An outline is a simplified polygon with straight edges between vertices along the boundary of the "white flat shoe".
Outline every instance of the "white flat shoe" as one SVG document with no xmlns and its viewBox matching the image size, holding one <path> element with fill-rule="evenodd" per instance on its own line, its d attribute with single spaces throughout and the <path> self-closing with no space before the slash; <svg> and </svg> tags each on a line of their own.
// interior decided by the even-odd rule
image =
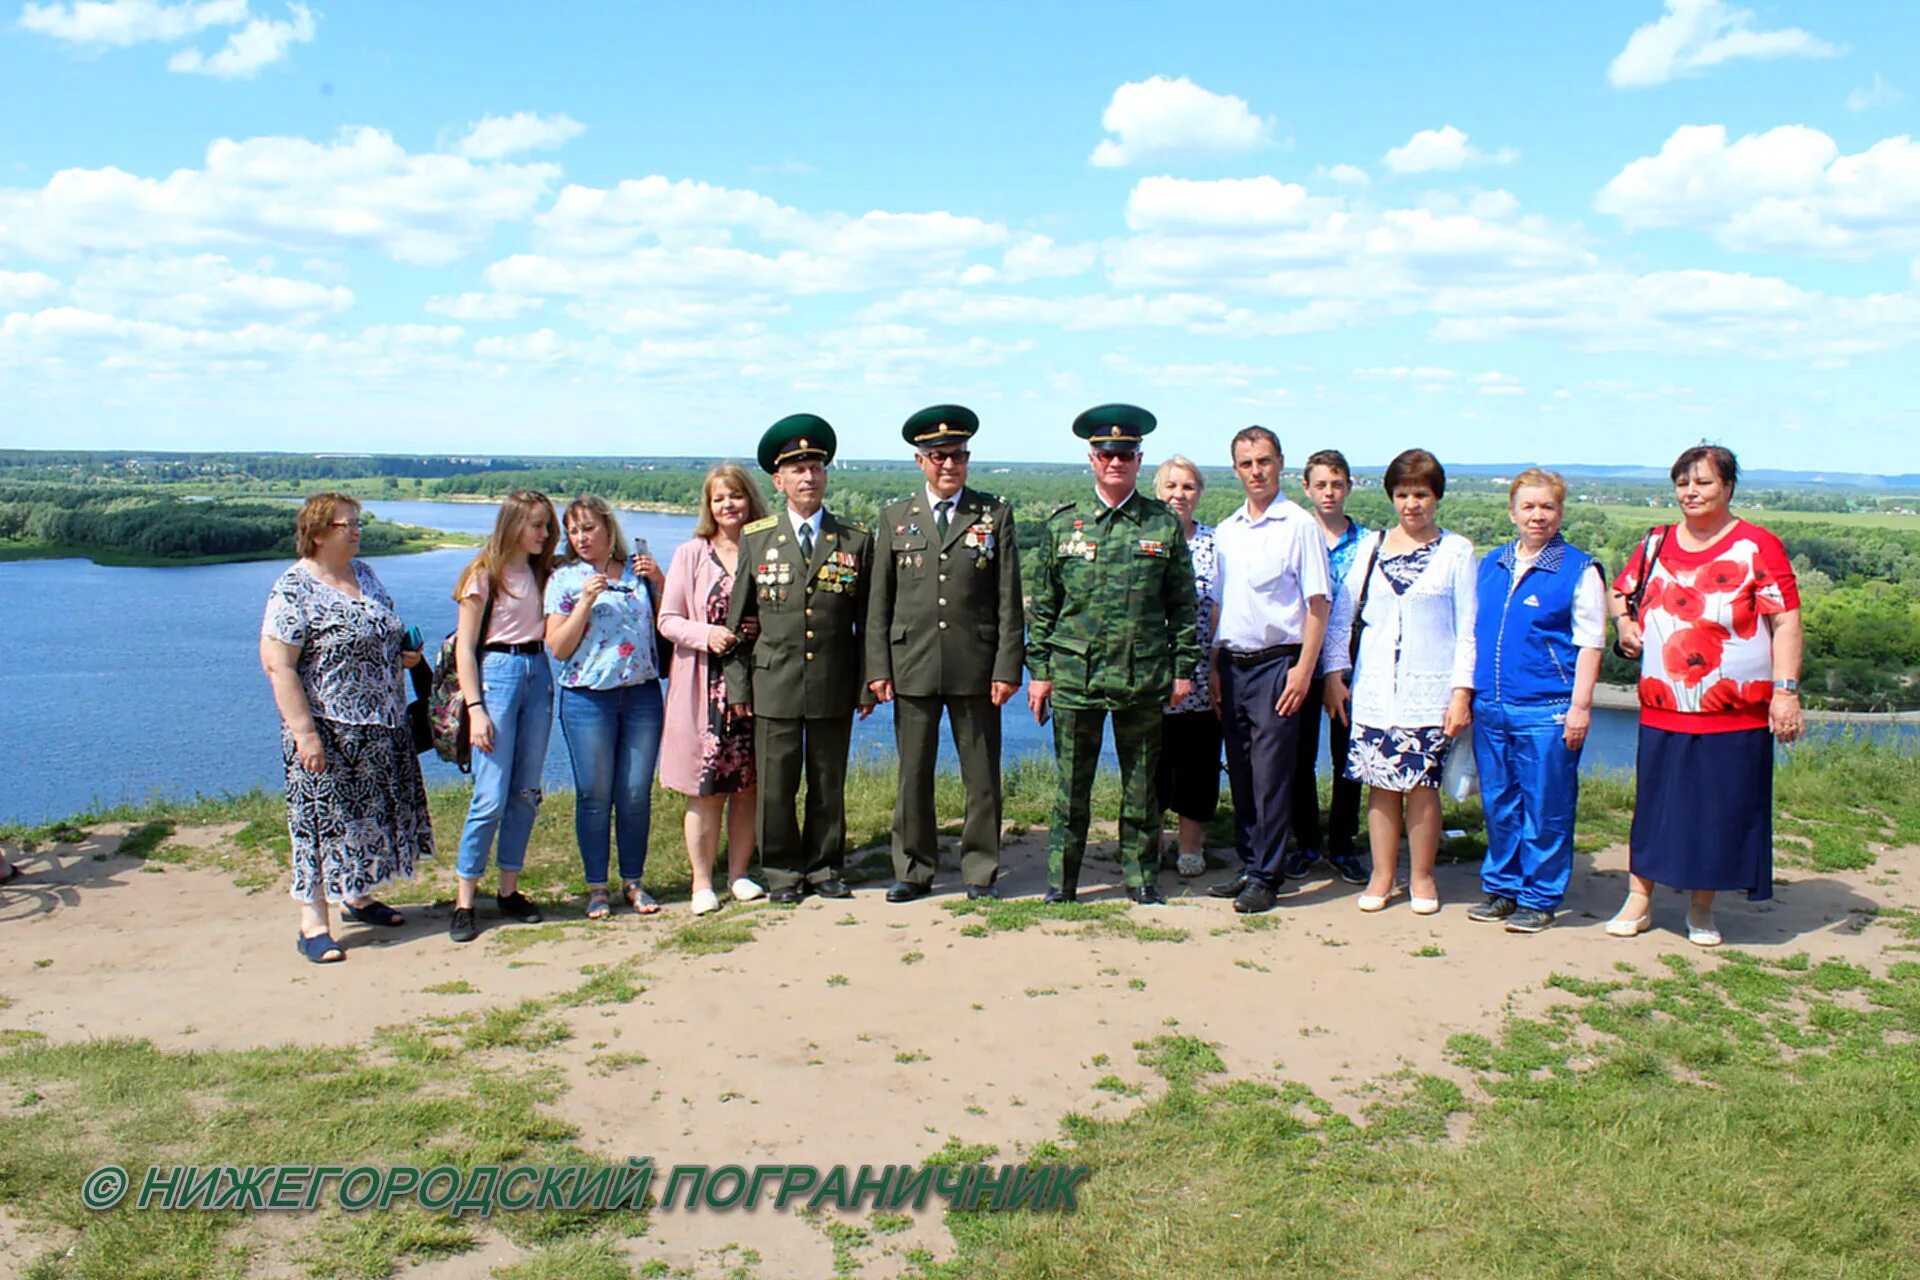
<svg viewBox="0 0 1920 1280">
<path fill-rule="evenodd" d="M 1393 896 L 1393 890 L 1385 895 L 1362 894 L 1358 897 L 1356 903 L 1360 911 L 1367 913 L 1374 913 L 1383 910 L 1388 904 Z"/>
<path fill-rule="evenodd" d="M 691 903 L 691 913 L 698 917 L 718 910 L 720 905 L 717 894 L 709 889 L 695 892 L 692 896 Z"/>
<path fill-rule="evenodd" d="M 1411 908 L 1414 914 L 1423 916 L 1437 914 L 1442 907 L 1439 898 L 1431 898 L 1411 897 L 1410 902 Z"/>
<path fill-rule="evenodd" d="M 732 882 L 730 893 L 737 902 L 746 902 L 758 899 L 765 895 L 765 890 L 758 884 L 748 877 L 742 877 Z"/>
<path fill-rule="evenodd" d="M 1638 917 L 1630 919 L 1617 916 L 1606 923 L 1605 930 L 1607 935 L 1619 938 L 1632 938 L 1650 930 L 1653 924 L 1651 910 Z"/>
<path fill-rule="evenodd" d="M 1706 948 L 1716 947 L 1722 944 L 1722 935 L 1710 920 L 1704 925 L 1698 924 L 1690 911 L 1686 923 L 1688 941 L 1694 945 Z"/>
</svg>

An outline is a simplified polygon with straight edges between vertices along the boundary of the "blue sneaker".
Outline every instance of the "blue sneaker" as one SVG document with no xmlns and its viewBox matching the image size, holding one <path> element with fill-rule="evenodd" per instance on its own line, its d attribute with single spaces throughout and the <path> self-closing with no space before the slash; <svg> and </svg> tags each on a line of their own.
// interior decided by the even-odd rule
<svg viewBox="0 0 1920 1280">
<path fill-rule="evenodd" d="M 1289 879 L 1303 879 L 1319 860 L 1319 855 L 1317 851 L 1305 849 L 1296 849 L 1293 853 L 1289 854 L 1282 866 L 1283 875 Z"/>
<path fill-rule="evenodd" d="M 1356 853 L 1327 854 L 1327 861 L 1343 881 L 1350 884 L 1361 885 L 1368 883 L 1371 874 L 1367 859 Z"/>
</svg>

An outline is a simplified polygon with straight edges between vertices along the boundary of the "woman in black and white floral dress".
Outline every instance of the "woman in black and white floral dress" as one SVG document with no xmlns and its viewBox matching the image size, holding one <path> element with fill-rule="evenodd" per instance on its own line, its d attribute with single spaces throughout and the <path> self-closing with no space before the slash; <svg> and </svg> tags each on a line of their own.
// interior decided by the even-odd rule
<svg viewBox="0 0 1920 1280">
<path fill-rule="evenodd" d="M 381 884 L 413 876 L 418 859 L 434 854 L 425 788 L 412 740 L 401 682 L 402 665 L 420 660 L 419 653 L 401 653 L 404 627 L 387 592 L 368 565 L 354 556 L 360 541 L 360 507 L 346 495 L 323 492 L 308 499 L 295 522 L 300 559 L 271 588 L 261 632 L 261 656 L 281 718 L 289 833 L 292 847 L 292 896 L 302 906 L 298 948 L 313 963 L 337 962 L 346 955 L 330 934 L 328 903 L 339 903 L 345 918 L 391 928 L 405 923 L 401 913 L 372 898 Z"/>
</svg>

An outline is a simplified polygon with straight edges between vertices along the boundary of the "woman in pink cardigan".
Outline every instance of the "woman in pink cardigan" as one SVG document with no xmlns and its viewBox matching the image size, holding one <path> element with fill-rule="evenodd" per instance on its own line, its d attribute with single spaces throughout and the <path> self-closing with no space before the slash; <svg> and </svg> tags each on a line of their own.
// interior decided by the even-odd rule
<svg viewBox="0 0 1920 1280">
<path fill-rule="evenodd" d="M 732 896 L 739 902 L 759 898 L 765 891 L 747 875 L 755 847 L 755 780 L 752 720 L 729 716 L 724 678 L 714 658 L 729 652 L 740 639 L 723 625 L 738 566 L 740 528 L 768 513 L 763 496 L 740 466 L 722 462 L 707 472 L 694 537 L 677 548 L 667 575 L 657 629 L 674 644 L 659 767 L 661 784 L 688 796 L 684 829 L 693 883 L 692 912 L 702 916 L 720 906 L 712 881 L 724 808 L 728 837 L 728 871 Z"/>
</svg>

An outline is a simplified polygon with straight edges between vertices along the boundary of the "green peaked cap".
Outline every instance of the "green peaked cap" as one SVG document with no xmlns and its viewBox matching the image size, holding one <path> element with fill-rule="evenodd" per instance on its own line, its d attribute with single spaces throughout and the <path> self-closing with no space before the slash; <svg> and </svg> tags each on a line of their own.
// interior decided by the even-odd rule
<svg viewBox="0 0 1920 1280">
<path fill-rule="evenodd" d="M 757 459 L 763 470 L 772 475 L 782 463 L 807 458 L 818 458 L 825 462 L 831 462 L 837 449 L 835 431 L 825 419 L 811 413 L 798 413 L 781 419 L 766 430 L 758 446 Z"/>
<path fill-rule="evenodd" d="M 962 405 L 944 404 L 922 409 L 908 418 L 902 428 L 903 438 L 918 450 L 965 443 L 977 432 L 979 425 L 978 415 Z"/>
<path fill-rule="evenodd" d="M 1092 408 L 1079 415 L 1072 424 L 1074 433 L 1097 447 L 1110 447 L 1123 451 L 1138 448 L 1143 437 L 1158 426 L 1154 415 L 1144 409 L 1128 404 L 1107 404 Z"/>
</svg>

